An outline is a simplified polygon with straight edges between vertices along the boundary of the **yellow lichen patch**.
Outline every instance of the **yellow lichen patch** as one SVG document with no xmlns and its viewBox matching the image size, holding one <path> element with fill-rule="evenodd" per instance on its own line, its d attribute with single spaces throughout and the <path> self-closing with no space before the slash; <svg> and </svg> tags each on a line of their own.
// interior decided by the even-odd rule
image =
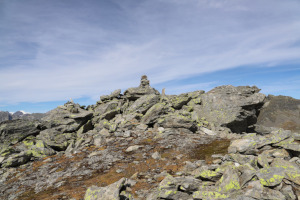
<svg viewBox="0 0 300 200">
<path fill-rule="evenodd" d="M 201 177 L 206 178 L 217 176 L 220 174 L 214 171 L 208 170 L 206 170 L 200 173 L 200 175 Z"/>
<path fill-rule="evenodd" d="M 225 185 L 225 191 L 227 192 L 233 190 L 237 190 L 241 189 L 240 186 L 239 182 L 237 181 L 232 180 L 229 184 Z"/>
<path fill-rule="evenodd" d="M 213 198 L 214 199 L 224 199 L 228 197 L 229 196 L 218 192 L 210 191 L 197 191 L 193 193 L 193 198 L 209 199 Z"/>
</svg>

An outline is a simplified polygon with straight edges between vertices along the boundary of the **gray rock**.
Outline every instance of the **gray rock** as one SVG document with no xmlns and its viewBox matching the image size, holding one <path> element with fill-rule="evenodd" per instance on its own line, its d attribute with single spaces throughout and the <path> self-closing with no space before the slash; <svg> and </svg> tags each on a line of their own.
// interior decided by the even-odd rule
<svg viewBox="0 0 300 200">
<path fill-rule="evenodd" d="M 34 136 L 38 134 L 43 129 L 44 129 L 43 125 L 38 121 L 20 120 L 14 120 L 2 122 L 0 124 L 0 145 L 13 145 L 21 141 L 27 137 L 32 135 Z M 1 153 L 1 148 L 0 151 Z"/>
<path fill-rule="evenodd" d="M 161 155 L 156 151 L 157 152 L 155 152 L 150 156 L 154 159 L 161 159 Z"/>
<path fill-rule="evenodd" d="M 120 113 L 121 109 L 120 108 L 120 102 L 116 100 L 114 100 L 103 104 L 97 105 L 94 109 L 94 115 L 93 122 L 94 124 L 100 120 L 105 119 L 110 120 L 116 116 L 116 115 Z"/>
<path fill-rule="evenodd" d="M 128 152 L 136 151 L 137 150 L 143 147 L 144 146 L 139 145 L 136 145 L 128 147 L 125 151 Z"/>
<path fill-rule="evenodd" d="M 228 167 L 219 181 L 218 180 L 217 186 L 219 187 L 218 191 L 224 193 L 232 193 L 232 192 L 240 190 L 241 188 L 240 182 L 239 175 L 238 171 L 234 168 Z"/>
<path fill-rule="evenodd" d="M 135 100 L 143 96 L 143 95 L 147 95 L 152 94 L 159 95 L 160 93 L 155 89 L 150 86 L 150 82 L 147 78 L 147 76 L 143 75 L 141 78 L 141 82 L 139 87 L 134 88 L 130 88 L 125 91 L 124 94 L 129 100 Z"/>
<path fill-rule="evenodd" d="M 2 161 L 2 167 L 16 167 L 26 163 L 29 161 L 32 155 L 29 151 L 28 153 L 26 152 L 20 152 L 22 153 L 13 154 L 9 156 L 9 157 Z"/>
<path fill-rule="evenodd" d="M 252 139 L 239 139 L 232 141 L 229 147 L 228 148 L 228 153 L 235 153 L 239 152 L 240 153 L 244 153 L 248 151 L 250 151 L 254 148 L 257 143 Z"/>
<path fill-rule="evenodd" d="M 277 200 L 285 200 L 285 197 L 281 192 L 267 188 L 268 187 L 263 187 L 259 181 L 253 181 L 249 183 L 248 187 L 245 192 L 244 194 L 245 196 L 252 197 L 256 199 L 260 199 Z"/>
<path fill-rule="evenodd" d="M 42 131 L 41 131 L 39 135 L 38 134 L 37 139 L 44 141 L 45 143 L 55 150 L 59 151 L 63 151 L 66 150 L 72 139 L 75 139 L 75 133 L 65 133 L 58 131 L 54 129 L 47 129 Z"/>
<path fill-rule="evenodd" d="M 277 96 L 269 95 L 264 106 L 261 110 L 258 116 L 257 123 L 258 125 L 262 125 L 268 127 L 276 127 L 300 132 L 300 100 L 285 96 Z"/>
<path fill-rule="evenodd" d="M 109 101 L 115 98 L 120 98 L 121 90 L 122 89 L 118 89 L 114 91 L 109 95 L 106 95 L 100 96 L 100 100 L 104 102 Z"/>
<path fill-rule="evenodd" d="M 41 119 L 45 121 L 48 128 L 51 128 L 62 133 L 73 132 L 77 131 L 80 127 L 90 120 L 92 116 L 92 112 L 83 109 L 77 104 L 75 104 L 71 102 L 68 102 L 62 106 L 57 107 L 57 108 L 46 113 L 46 116 Z"/>
<path fill-rule="evenodd" d="M 126 111 L 128 113 L 132 113 L 136 112 L 138 113 L 145 114 L 147 110 L 148 110 L 154 105 L 159 102 L 160 96 L 155 94 L 151 94 L 149 95 L 145 95 L 138 99 L 130 106 L 129 107 Z"/>
<path fill-rule="evenodd" d="M 177 110 L 182 108 L 184 104 L 185 105 L 193 98 L 187 93 L 183 93 L 185 94 L 176 95 L 168 96 L 169 101 L 174 109 L 178 109 Z"/>
<path fill-rule="evenodd" d="M 176 113 L 171 113 L 167 115 L 163 116 L 157 120 L 157 124 L 162 127 L 167 128 L 184 128 L 189 130 L 193 132 L 196 132 L 197 128 L 197 123 L 193 120 L 192 119 L 190 113 L 178 112 L 174 112 Z"/>
<path fill-rule="evenodd" d="M 256 123 L 257 117 L 257 111 L 263 104 L 264 98 L 265 100 L 265 95 L 260 93 L 257 87 L 242 86 L 236 87 L 228 85 L 229 86 L 223 86 L 217 87 L 207 93 L 201 95 L 201 105 L 194 108 L 195 111 L 198 115 L 198 119 L 205 117 L 209 122 L 214 124 L 218 126 L 224 126 L 230 128 L 234 132 L 239 133 L 247 131 L 248 127 Z"/>
<path fill-rule="evenodd" d="M 288 200 L 296 200 L 297 198 L 295 194 L 294 193 L 293 189 L 291 185 L 285 185 L 280 191 L 286 198 Z"/>
<path fill-rule="evenodd" d="M 106 187 L 99 187 L 95 186 L 89 187 L 85 194 L 84 199 L 85 200 L 120 200 L 120 194 L 122 187 L 124 187 L 126 180 L 127 179 L 123 178 L 118 181 Z"/>
<path fill-rule="evenodd" d="M 149 109 L 143 117 L 141 121 L 141 123 L 149 125 L 150 124 L 154 124 L 160 116 L 165 114 L 169 112 L 170 111 L 170 107 L 165 103 L 157 103 Z"/>
</svg>

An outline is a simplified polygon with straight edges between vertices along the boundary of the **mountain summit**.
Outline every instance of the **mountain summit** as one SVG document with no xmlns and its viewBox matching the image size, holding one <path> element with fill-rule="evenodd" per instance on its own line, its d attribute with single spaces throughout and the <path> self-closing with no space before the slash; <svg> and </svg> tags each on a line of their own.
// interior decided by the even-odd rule
<svg viewBox="0 0 300 200">
<path fill-rule="evenodd" d="M 170 200 L 189 199 L 193 200 L 210 199 L 254 200 L 259 199 L 300 199 L 300 120 L 300 100 L 282 96 L 266 96 L 255 86 L 219 86 L 207 92 L 201 90 L 175 95 L 161 94 L 151 86 L 147 76 L 142 76 L 140 86 L 127 89 L 123 94 L 119 88 L 110 94 L 101 96 L 99 101 L 92 105 L 85 107 L 70 101 L 46 113 L 40 119 L 22 118 L 0 122 L 0 199 L 48 199 L 105 200 L 118 199 L 153 200 L 166 199 Z M 25 116 L 19 113 L 15 115 Z"/>
</svg>

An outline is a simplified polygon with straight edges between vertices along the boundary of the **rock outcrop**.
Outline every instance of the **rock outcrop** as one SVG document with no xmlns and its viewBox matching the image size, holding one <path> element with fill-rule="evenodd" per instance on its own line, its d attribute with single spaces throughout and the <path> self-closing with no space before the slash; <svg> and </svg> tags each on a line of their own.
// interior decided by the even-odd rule
<svg viewBox="0 0 300 200">
<path fill-rule="evenodd" d="M 120 90 L 115 90 L 109 95 L 102 95 L 97 103 L 86 108 L 70 101 L 45 114 L 40 120 L 26 119 L 11 120 L 0 123 L 0 199 L 87 199 L 154 200 L 163 199 L 174 200 L 229 199 L 233 200 L 282 199 L 296 200 L 300 198 L 300 163 L 299 100 L 286 97 L 264 96 L 256 86 L 220 86 L 206 93 L 202 90 L 176 95 L 161 94 L 151 86 L 146 76 L 142 76 L 140 86 L 135 88 L 130 88 L 122 94 Z"/>
<path fill-rule="evenodd" d="M 265 103 L 263 108 L 262 108 L 258 117 L 257 125 L 263 126 L 266 127 L 274 127 L 286 129 L 300 132 L 300 100 L 295 99 L 287 96 L 275 96 L 269 95 Z"/>
</svg>

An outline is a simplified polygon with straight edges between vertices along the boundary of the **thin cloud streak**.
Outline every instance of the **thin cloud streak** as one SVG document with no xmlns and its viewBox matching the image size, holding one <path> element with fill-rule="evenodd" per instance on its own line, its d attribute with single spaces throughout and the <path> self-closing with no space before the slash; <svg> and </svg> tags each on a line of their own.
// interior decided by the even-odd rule
<svg viewBox="0 0 300 200">
<path fill-rule="evenodd" d="M 277 66 L 283 63 L 292 62 L 300 63 L 299 48 L 300 34 L 300 16 L 299 11 L 300 3 L 292 0 L 283 2 L 278 0 L 257 1 L 195 0 L 180 1 L 172 0 L 161 0 L 126 3 L 118 1 L 103 1 L 103 4 L 96 1 L 81 3 L 77 0 L 72 6 L 55 0 L 53 4 L 47 1 L 46 5 L 34 4 L 38 1 L 30 0 L 25 3 L 11 3 L 7 0 L 4 4 L 6 12 L 2 13 L 4 24 L 0 25 L 0 35 L 5 41 L 0 46 L 0 103 L 5 104 L 23 102 L 36 102 L 66 100 L 70 98 L 95 97 L 118 88 L 124 89 L 138 85 L 140 75 L 144 74 L 148 75 L 152 85 L 162 84 L 172 80 L 186 78 L 197 75 L 244 66 L 259 65 L 268 67 Z M 182 87 L 182 90 L 191 87 L 187 85 Z"/>
</svg>

